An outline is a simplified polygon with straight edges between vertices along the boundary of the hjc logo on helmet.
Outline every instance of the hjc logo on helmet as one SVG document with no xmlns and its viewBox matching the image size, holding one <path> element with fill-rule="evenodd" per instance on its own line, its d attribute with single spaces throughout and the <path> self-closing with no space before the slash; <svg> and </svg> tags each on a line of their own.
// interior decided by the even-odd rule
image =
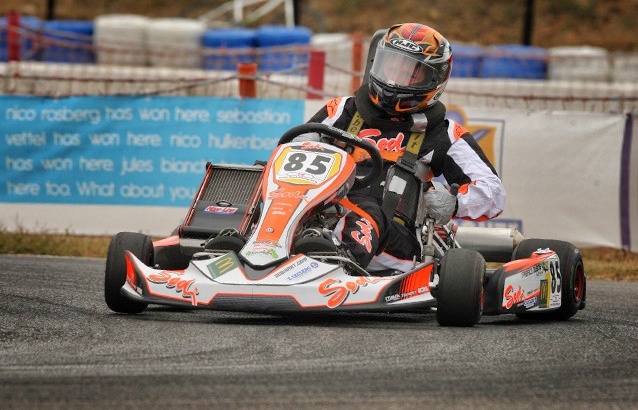
<svg viewBox="0 0 638 410">
<path fill-rule="evenodd" d="M 395 47 L 409 52 L 416 53 L 423 53 L 423 48 L 419 45 L 407 39 L 398 38 L 394 38 L 389 41 Z"/>
</svg>

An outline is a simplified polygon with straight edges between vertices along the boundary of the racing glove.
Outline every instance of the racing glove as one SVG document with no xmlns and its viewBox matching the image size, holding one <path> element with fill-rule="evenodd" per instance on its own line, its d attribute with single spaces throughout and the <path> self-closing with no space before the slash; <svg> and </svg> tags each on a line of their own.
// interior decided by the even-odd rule
<svg viewBox="0 0 638 410">
<path fill-rule="evenodd" d="M 435 223 L 442 224 L 447 224 L 450 220 L 456 210 L 457 204 L 456 192 L 452 193 L 442 184 L 439 182 L 433 182 L 429 189 L 427 189 L 424 195 L 424 202 L 427 214 L 435 220 Z M 454 192 L 459 188 L 455 187 Z"/>
</svg>

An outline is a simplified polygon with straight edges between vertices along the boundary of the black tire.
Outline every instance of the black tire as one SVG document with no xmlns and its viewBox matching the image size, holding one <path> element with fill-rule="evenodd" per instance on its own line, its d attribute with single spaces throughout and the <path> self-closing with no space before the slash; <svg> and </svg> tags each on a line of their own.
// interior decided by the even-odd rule
<svg viewBox="0 0 638 410">
<path fill-rule="evenodd" d="M 131 252 L 144 263 L 149 266 L 153 266 L 153 261 L 154 253 L 152 241 L 148 236 L 138 233 L 126 232 L 122 232 L 113 236 L 108 249 L 106 262 L 105 277 L 105 300 L 109 308 L 114 311 L 119 313 L 134 314 L 139 313 L 145 310 L 149 304 L 133 301 L 121 295 L 120 290 L 126 281 L 127 271 L 125 255 L 126 250 Z"/>
<path fill-rule="evenodd" d="M 554 251 L 558 256 L 560 261 L 561 283 L 561 307 L 554 311 L 539 313 L 528 312 L 516 313 L 518 317 L 526 319 L 553 320 L 566 320 L 570 318 L 580 309 L 584 307 L 586 291 L 586 278 L 583 261 L 579 249 L 571 243 L 558 240 L 536 239 L 526 239 L 520 243 L 513 253 L 512 260 L 527 258 L 536 250 L 548 248 Z"/>
<path fill-rule="evenodd" d="M 441 260 L 439 272 L 439 282 L 437 290 L 437 321 L 442 326 L 473 326 L 479 322 L 481 317 L 483 304 L 483 289 L 485 273 L 485 260 L 481 254 L 473 250 L 455 248 L 447 251 Z"/>
</svg>

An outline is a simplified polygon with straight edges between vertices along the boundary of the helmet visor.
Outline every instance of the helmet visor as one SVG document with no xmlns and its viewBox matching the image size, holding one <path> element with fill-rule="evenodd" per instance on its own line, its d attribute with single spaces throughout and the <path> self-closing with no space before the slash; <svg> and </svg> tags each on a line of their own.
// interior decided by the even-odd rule
<svg viewBox="0 0 638 410">
<path fill-rule="evenodd" d="M 413 89 L 412 90 L 426 91 L 434 89 L 439 85 L 439 73 L 435 68 L 414 57 L 386 47 L 377 49 L 370 73 L 378 80 L 390 86 Z"/>
</svg>

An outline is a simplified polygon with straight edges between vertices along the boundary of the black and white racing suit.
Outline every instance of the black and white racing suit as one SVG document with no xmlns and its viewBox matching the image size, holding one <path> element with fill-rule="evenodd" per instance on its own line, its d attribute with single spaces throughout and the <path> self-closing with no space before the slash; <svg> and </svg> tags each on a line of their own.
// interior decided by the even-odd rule
<svg viewBox="0 0 638 410">
<path fill-rule="evenodd" d="M 460 187 L 454 217 L 478 221 L 494 218 L 503 211 L 505 199 L 505 190 L 495 170 L 471 134 L 461 125 L 445 118 L 445 106 L 438 101 L 421 113 L 427 117 L 427 126 L 418 159 L 430 168 L 425 180 L 442 174 L 448 184 L 457 183 Z M 411 269 L 415 257 L 420 258 L 420 250 L 414 232 L 395 221 L 391 215 L 386 215 L 382 209 L 382 182 L 386 180 L 384 175 L 376 183 L 368 187 L 350 191 L 347 198 L 358 207 L 358 212 L 350 212 L 338 222 L 334 234 L 349 250 L 359 264 L 372 272 L 389 269 L 405 271 Z M 371 104 L 367 95 L 367 87 L 365 83 L 357 92 L 355 96 L 338 98 L 329 101 L 308 121 L 322 123 L 346 130 L 351 129 L 351 122 L 357 111 L 363 120 L 357 136 L 377 145 L 380 151 L 403 152 L 414 126 L 416 116 L 392 118 Z M 384 161 L 385 172 L 392 162 Z M 366 167 L 365 161 L 359 165 Z M 382 155 L 387 158 L 393 155 Z"/>
</svg>

